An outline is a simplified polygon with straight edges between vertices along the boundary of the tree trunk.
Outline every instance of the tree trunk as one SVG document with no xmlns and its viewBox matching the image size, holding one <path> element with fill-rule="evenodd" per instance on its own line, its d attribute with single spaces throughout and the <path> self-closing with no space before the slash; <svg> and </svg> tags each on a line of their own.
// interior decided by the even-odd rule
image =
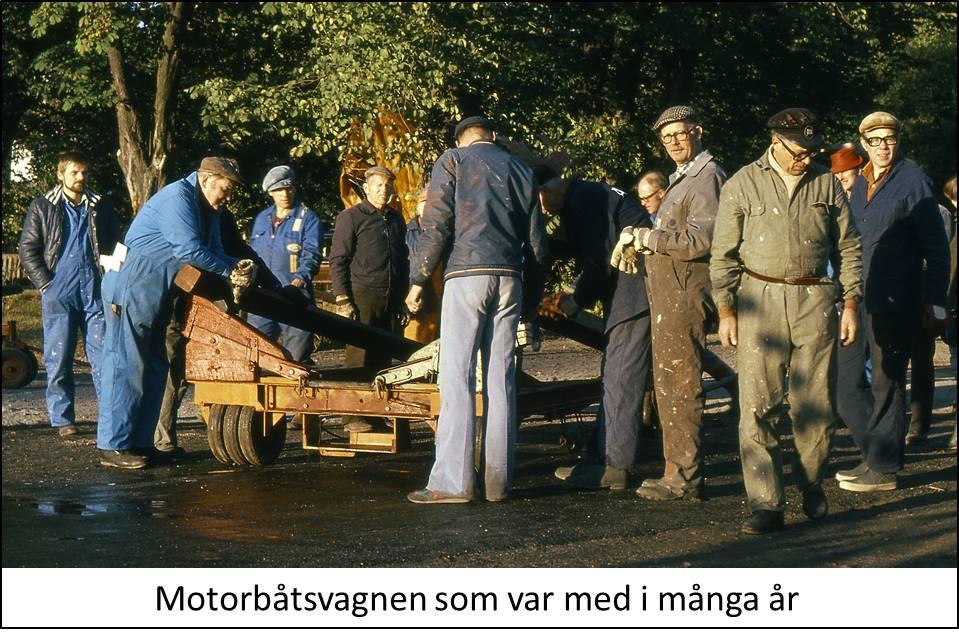
<svg viewBox="0 0 959 644">
<path fill-rule="evenodd" d="M 153 131 L 149 141 L 145 140 L 140 116 L 133 105 L 127 86 L 122 53 L 116 45 L 108 47 L 107 54 L 111 72 L 112 85 L 117 98 L 116 107 L 120 146 L 118 153 L 118 161 L 126 183 L 134 213 L 138 213 L 144 204 L 166 181 L 166 163 L 171 147 L 172 116 L 180 54 L 180 34 L 188 17 L 191 4 L 179 2 L 172 4 L 162 40 L 162 52 L 158 61 L 152 119 Z"/>
</svg>

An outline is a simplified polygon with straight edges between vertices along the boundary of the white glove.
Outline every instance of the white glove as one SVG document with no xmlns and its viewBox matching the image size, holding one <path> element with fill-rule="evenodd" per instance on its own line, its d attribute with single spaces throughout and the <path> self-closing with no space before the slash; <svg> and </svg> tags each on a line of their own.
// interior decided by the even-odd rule
<svg viewBox="0 0 959 644">
<path fill-rule="evenodd" d="M 614 248 L 610 260 L 610 265 L 627 274 L 635 274 L 639 272 L 638 263 L 638 255 L 634 248 L 635 238 L 633 227 L 625 227 L 621 233 L 617 244 Z"/>
<path fill-rule="evenodd" d="M 357 320 L 359 317 L 356 307 L 352 300 L 347 296 L 338 296 L 336 300 L 336 310 L 337 314 L 352 320 Z"/>
<path fill-rule="evenodd" d="M 230 274 L 229 279 L 233 289 L 234 301 L 238 302 L 243 292 L 252 286 L 256 278 L 257 268 L 256 264 L 250 259 L 241 259 L 233 269 Z"/>
</svg>

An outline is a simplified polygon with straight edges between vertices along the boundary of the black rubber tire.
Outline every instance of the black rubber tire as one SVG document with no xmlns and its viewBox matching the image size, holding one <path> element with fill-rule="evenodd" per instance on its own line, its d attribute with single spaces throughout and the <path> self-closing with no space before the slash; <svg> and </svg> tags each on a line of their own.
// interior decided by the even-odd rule
<svg viewBox="0 0 959 644">
<path fill-rule="evenodd" d="M 286 441 L 287 421 L 285 417 L 264 436 L 262 431 L 263 423 L 263 413 L 255 411 L 253 407 L 243 406 L 240 412 L 237 425 L 237 435 L 240 448 L 247 462 L 252 465 L 267 465 L 275 461 L 283 449 Z"/>
<path fill-rule="evenodd" d="M 235 405 L 229 405 L 226 409 L 223 420 L 223 441 L 226 452 L 232 462 L 237 465 L 245 465 L 247 462 L 240 448 L 237 432 L 238 422 L 242 407 Z"/>
<path fill-rule="evenodd" d="M 226 408 L 220 404 L 213 404 L 209 412 L 207 431 L 208 441 L 211 451 L 215 459 L 221 463 L 228 465 L 233 464 L 226 452 L 223 441 L 222 428 L 222 423 Z"/>
<path fill-rule="evenodd" d="M 37 362 L 32 353 L 15 347 L 2 349 L 2 388 L 20 388 L 25 386 L 33 380 L 37 373 Z"/>
</svg>

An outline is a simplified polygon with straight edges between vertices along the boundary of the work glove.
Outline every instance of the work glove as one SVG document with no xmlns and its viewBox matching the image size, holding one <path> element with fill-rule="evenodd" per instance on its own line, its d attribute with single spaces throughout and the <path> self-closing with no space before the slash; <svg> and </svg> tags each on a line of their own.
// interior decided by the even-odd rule
<svg viewBox="0 0 959 644">
<path fill-rule="evenodd" d="M 610 265 L 627 274 L 635 274 L 639 272 L 638 259 L 638 254 L 634 247 L 635 234 L 632 227 L 624 228 L 616 245 L 613 250 L 610 260 Z"/>
<path fill-rule="evenodd" d="M 229 279 L 232 286 L 234 302 L 238 302 L 241 296 L 246 290 L 252 286 L 256 279 L 257 265 L 250 259 L 241 259 L 232 270 L 229 276 Z"/>
<path fill-rule="evenodd" d="M 517 329 L 516 344 L 517 349 L 529 346 L 533 352 L 537 352 L 541 350 L 543 336 L 538 326 L 534 323 L 524 321 L 519 324 Z"/>
<path fill-rule="evenodd" d="M 646 255 L 650 255 L 654 254 L 654 250 L 649 247 L 650 240 L 653 229 L 647 228 L 639 228 L 634 231 L 633 249 L 638 252 Z"/>
<path fill-rule="evenodd" d="M 574 317 L 580 310 L 574 299 L 570 293 L 562 292 L 557 292 L 543 298 L 538 311 L 538 315 L 555 320 L 560 320 L 565 318 Z"/>
<path fill-rule="evenodd" d="M 341 316 L 345 317 L 352 320 L 357 320 L 359 317 L 356 307 L 352 300 L 348 296 L 342 295 L 336 297 L 336 313 Z"/>
<path fill-rule="evenodd" d="M 407 327 L 410 322 L 411 317 L 410 313 L 404 305 L 396 314 L 396 321 L 399 327 L 403 328 Z"/>
</svg>

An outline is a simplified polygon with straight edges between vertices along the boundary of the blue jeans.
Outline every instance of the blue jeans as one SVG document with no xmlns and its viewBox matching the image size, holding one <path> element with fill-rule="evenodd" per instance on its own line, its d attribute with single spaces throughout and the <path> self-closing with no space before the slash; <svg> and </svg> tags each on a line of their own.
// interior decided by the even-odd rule
<svg viewBox="0 0 959 644">
<path fill-rule="evenodd" d="M 436 459 L 429 478 L 428 489 L 441 495 L 471 498 L 474 490 L 474 447 L 476 427 L 476 365 L 479 352 L 482 366 L 482 396 L 484 428 L 481 462 L 487 500 L 498 500 L 508 496 L 511 488 L 517 425 L 515 382 L 515 338 L 520 317 L 523 286 L 519 277 L 480 275 L 452 278 L 446 282 L 442 306 L 439 386 L 441 406 L 436 437 Z"/>
</svg>

